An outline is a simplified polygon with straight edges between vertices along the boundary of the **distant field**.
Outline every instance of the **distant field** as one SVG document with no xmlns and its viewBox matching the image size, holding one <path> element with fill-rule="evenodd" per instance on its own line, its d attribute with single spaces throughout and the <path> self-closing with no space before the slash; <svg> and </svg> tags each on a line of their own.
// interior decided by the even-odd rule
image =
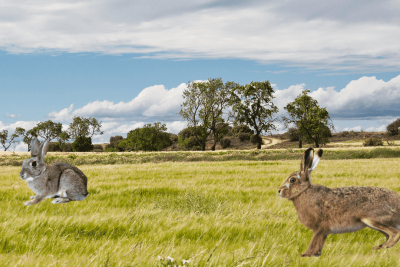
<svg viewBox="0 0 400 267">
<path fill-rule="evenodd" d="M 136 152 L 101 153 L 97 152 L 87 152 L 77 153 L 49 152 L 45 159 L 48 164 L 61 161 L 70 163 L 76 165 L 104 165 L 127 164 L 159 163 L 170 162 L 199 162 L 206 161 L 211 162 L 241 160 L 242 161 L 264 161 L 287 160 L 299 159 L 306 148 L 302 149 L 272 149 L 234 150 L 202 151 L 186 151 Z M 400 147 L 394 146 L 392 147 L 346 147 L 324 148 L 324 159 L 328 160 L 345 159 L 395 158 L 400 157 Z M 0 166 L 21 166 L 24 159 L 30 158 L 29 152 L 2 152 L 0 155 Z"/>
<path fill-rule="evenodd" d="M 384 235 L 369 229 L 353 233 L 328 236 L 321 258 L 301 258 L 300 254 L 305 251 L 312 237 L 312 232 L 299 223 L 295 209 L 292 203 L 277 196 L 277 188 L 288 174 L 299 169 L 299 159 L 282 161 L 169 162 L 127 165 L 84 165 L 80 167 L 89 178 L 89 196 L 87 200 L 54 206 L 49 198 L 36 205 L 27 207 L 22 204 L 33 194 L 25 183 L 18 177 L 19 167 L 7 166 L 0 167 L 0 266 L 162 266 L 156 256 L 171 257 L 177 260 L 190 260 L 189 266 L 399 266 L 400 243 L 388 250 L 370 251 L 384 240 Z M 313 174 L 313 182 L 332 187 L 352 185 L 365 185 L 387 187 L 400 192 L 400 158 L 391 159 L 323 160 Z"/>
</svg>

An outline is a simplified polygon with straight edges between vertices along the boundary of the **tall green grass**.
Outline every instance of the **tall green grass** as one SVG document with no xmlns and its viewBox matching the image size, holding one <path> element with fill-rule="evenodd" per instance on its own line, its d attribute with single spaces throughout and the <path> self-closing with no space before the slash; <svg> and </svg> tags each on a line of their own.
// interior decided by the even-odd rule
<svg viewBox="0 0 400 267">
<path fill-rule="evenodd" d="M 295 160 L 300 158 L 305 149 L 269 150 L 252 150 L 242 151 L 228 150 L 222 151 L 190 152 L 186 151 L 172 152 L 143 152 L 137 153 L 133 152 L 119 153 L 53 153 L 49 153 L 46 157 L 45 161 L 49 164 L 56 162 L 67 162 L 76 165 L 104 165 L 127 164 L 157 163 L 170 162 L 194 162 L 211 161 L 209 162 L 238 160 L 243 161 L 265 161 L 288 160 Z M 324 160 L 341 159 L 361 159 L 384 158 L 396 158 L 400 157 L 400 148 L 387 148 L 353 149 L 336 150 L 324 149 Z M 0 166 L 21 166 L 24 160 L 31 157 L 26 154 L 18 154 L 13 154 L 0 156 Z"/>
<path fill-rule="evenodd" d="M 399 266 L 400 244 L 390 249 L 377 251 L 370 250 L 384 241 L 384 235 L 370 229 L 364 229 L 355 233 L 328 236 L 321 258 L 301 258 L 300 254 L 306 250 L 313 233 L 299 222 L 292 202 L 277 197 L 277 188 L 288 175 L 299 168 L 299 159 L 292 161 L 237 161 L 215 162 L 152 163 L 131 165 L 86 165 L 80 167 L 89 179 L 89 197 L 83 201 L 53 206 L 48 198 L 35 206 L 23 206 L 24 202 L 33 194 L 24 181 L 18 177 L 19 167 L 0 167 L 0 266 L 164 266 L 157 256 L 174 258 L 180 264 L 183 259 L 190 260 L 189 266 Z M 371 160 L 338 160 L 322 161 L 313 173 L 313 182 L 332 187 L 352 185 L 365 185 L 387 187 L 400 192 L 400 159 L 375 159 Z"/>
</svg>

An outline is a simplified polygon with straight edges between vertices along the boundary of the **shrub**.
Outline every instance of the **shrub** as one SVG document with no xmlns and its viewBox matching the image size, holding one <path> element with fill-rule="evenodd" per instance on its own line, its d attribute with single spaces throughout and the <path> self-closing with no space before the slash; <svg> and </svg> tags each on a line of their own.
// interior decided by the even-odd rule
<svg viewBox="0 0 400 267">
<path fill-rule="evenodd" d="M 93 151 L 96 152 L 103 152 L 103 146 L 99 144 L 95 144 L 93 147 Z"/>
<path fill-rule="evenodd" d="M 193 150 L 194 145 L 195 146 L 197 146 L 201 147 L 194 134 L 193 133 L 193 128 L 186 128 L 184 129 L 178 133 L 178 143 L 181 148 L 189 150 Z"/>
<path fill-rule="evenodd" d="M 365 146 L 383 146 L 383 142 L 382 139 L 376 138 L 369 138 L 365 140 L 363 144 Z"/>
<path fill-rule="evenodd" d="M 228 138 L 225 137 L 221 139 L 220 143 L 222 147 L 222 148 L 226 148 L 231 146 L 231 140 Z"/>
<path fill-rule="evenodd" d="M 109 146 L 111 147 L 107 147 L 105 150 L 104 148 L 104 152 L 117 152 L 116 148 Z"/>
<path fill-rule="evenodd" d="M 51 152 L 58 152 L 56 151 L 60 152 L 63 151 L 58 142 L 50 142 L 48 147 L 48 151 Z"/>
<path fill-rule="evenodd" d="M 234 126 L 230 131 L 231 134 L 236 137 L 239 137 L 239 134 L 242 133 L 254 134 L 253 130 L 250 129 L 249 126 L 245 125 L 236 125 L 238 126 Z"/>
<path fill-rule="evenodd" d="M 400 118 L 397 119 L 397 120 L 391 123 L 387 126 L 387 130 L 390 136 L 391 135 L 395 135 L 399 134 L 400 120 Z"/>
<path fill-rule="evenodd" d="M 251 136 L 251 134 L 249 133 L 240 133 L 239 132 L 238 137 L 241 142 L 247 141 L 245 140 L 250 140 Z"/>
<path fill-rule="evenodd" d="M 146 151 L 160 151 L 165 148 L 171 145 L 171 141 L 168 133 L 165 132 L 166 128 L 166 125 L 159 122 L 145 125 L 143 128 L 137 128 L 129 132 L 126 139 L 125 147 L 129 149 L 133 149 L 137 151 L 139 150 Z"/>
<path fill-rule="evenodd" d="M 62 151 L 65 152 L 72 152 L 73 151 L 72 146 L 72 144 L 70 143 L 65 143 L 64 147 Z"/>
<path fill-rule="evenodd" d="M 299 136 L 298 129 L 293 127 L 291 128 L 289 128 L 288 133 L 288 134 L 290 141 L 299 141 Z"/>
<path fill-rule="evenodd" d="M 250 142 L 251 140 L 251 143 L 255 144 L 262 143 L 262 139 L 261 136 L 257 135 L 253 134 L 255 135 L 251 135 Z"/>
<path fill-rule="evenodd" d="M 117 142 L 124 139 L 123 138 L 123 137 L 119 135 L 115 136 L 111 136 L 110 139 L 110 144 L 115 143 L 113 142 Z"/>
<path fill-rule="evenodd" d="M 93 149 L 93 147 L 91 137 L 80 136 L 79 138 L 78 136 L 72 144 L 72 150 L 75 152 L 85 152 L 92 151 Z"/>
<path fill-rule="evenodd" d="M 172 143 L 179 141 L 178 140 L 178 135 L 171 133 L 169 133 L 169 136 Z"/>
</svg>

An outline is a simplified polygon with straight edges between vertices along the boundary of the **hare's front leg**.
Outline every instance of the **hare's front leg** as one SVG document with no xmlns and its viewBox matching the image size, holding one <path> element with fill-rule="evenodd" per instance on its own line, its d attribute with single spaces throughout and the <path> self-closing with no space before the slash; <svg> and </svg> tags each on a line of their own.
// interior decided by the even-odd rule
<svg viewBox="0 0 400 267">
<path fill-rule="evenodd" d="M 328 234 L 329 230 L 323 229 L 319 229 L 315 231 L 312 239 L 310 243 L 308 248 L 305 253 L 301 254 L 302 257 L 308 257 L 315 256 L 319 257 L 321 254 L 323 245 Z"/>
<path fill-rule="evenodd" d="M 38 203 L 44 199 L 44 195 L 38 195 L 34 196 L 33 200 L 31 196 L 31 200 L 24 203 L 26 205 L 33 205 Z"/>
</svg>

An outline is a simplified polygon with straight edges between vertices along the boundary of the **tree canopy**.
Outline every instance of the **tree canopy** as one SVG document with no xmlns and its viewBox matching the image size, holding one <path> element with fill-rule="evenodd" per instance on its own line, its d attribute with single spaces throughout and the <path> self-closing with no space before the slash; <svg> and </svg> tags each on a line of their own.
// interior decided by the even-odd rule
<svg viewBox="0 0 400 267">
<path fill-rule="evenodd" d="M 122 141 L 119 145 L 123 145 L 127 148 L 131 150 L 140 151 L 138 150 L 147 151 L 160 151 L 164 148 L 169 146 L 171 143 L 169 134 L 165 132 L 167 129 L 165 124 L 161 124 L 161 122 L 157 122 L 153 124 L 147 124 L 142 127 L 144 128 L 137 128 L 129 132 L 127 136 L 126 140 Z"/>
<path fill-rule="evenodd" d="M 328 111 L 324 108 L 319 107 L 317 100 L 308 95 L 310 90 L 306 89 L 292 102 L 288 103 L 285 108 L 289 114 L 290 118 L 285 117 L 284 122 L 287 128 L 291 124 L 296 124 L 299 134 L 299 147 L 302 146 L 301 140 L 305 139 L 308 143 L 314 143 L 316 148 L 329 142 L 328 138 L 330 134 L 330 128 L 333 128 L 333 125 L 330 121 L 330 117 Z"/>
<path fill-rule="evenodd" d="M 261 148 L 262 141 L 261 134 L 276 129 L 275 125 L 276 119 L 272 116 L 277 113 L 278 109 L 272 101 L 274 91 L 268 80 L 263 82 L 252 82 L 244 86 L 240 85 L 233 88 L 232 106 L 232 110 L 235 118 L 235 124 L 240 125 L 244 124 L 255 130 L 257 149 Z"/>
<path fill-rule="evenodd" d="M 206 142 L 210 134 L 213 133 L 214 141 L 213 150 L 215 149 L 215 145 L 219 140 L 225 131 L 223 113 L 224 109 L 228 108 L 230 97 L 230 88 L 234 86 L 234 84 L 230 82 L 224 84 L 221 78 L 210 78 L 206 81 L 200 82 L 193 82 L 189 83 L 188 88 L 184 90 L 183 95 L 184 100 L 179 113 L 188 123 L 188 128 L 192 130 L 193 134 L 203 151 L 205 150 Z"/>
</svg>

